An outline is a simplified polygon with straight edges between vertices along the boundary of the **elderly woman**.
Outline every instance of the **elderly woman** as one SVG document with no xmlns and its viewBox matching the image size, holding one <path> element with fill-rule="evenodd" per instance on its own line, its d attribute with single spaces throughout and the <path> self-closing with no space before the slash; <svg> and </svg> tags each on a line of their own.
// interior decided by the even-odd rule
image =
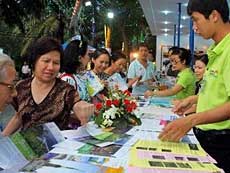
<svg viewBox="0 0 230 173">
<path fill-rule="evenodd" d="M 4 135 L 9 135 L 21 127 L 24 129 L 30 127 L 34 125 L 53 121 L 57 124 L 60 129 L 66 129 L 68 124 L 69 119 L 71 110 L 73 110 L 75 114 L 81 122 L 81 124 L 85 124 L 88 120 L 89 116 L 93 114 L 94 106 L 83 101 L 81 101 L 77 92 L 74 87 L 63 81 L 57 77 L 62 64 L 63 55 L 63 51 L 58 41 L 52 38 L 45 37 L 40 39 L 36 41 L 31 50 L 31 54 L 30 58 L 33 71 L 33 77 L 22 81 L 17 84 L 16 88 L 18 93 L 17 97 L 15 97 L 14 102 L 15 107 L 18 112 L 11 120 L 3 132 Z"/>
</svg>

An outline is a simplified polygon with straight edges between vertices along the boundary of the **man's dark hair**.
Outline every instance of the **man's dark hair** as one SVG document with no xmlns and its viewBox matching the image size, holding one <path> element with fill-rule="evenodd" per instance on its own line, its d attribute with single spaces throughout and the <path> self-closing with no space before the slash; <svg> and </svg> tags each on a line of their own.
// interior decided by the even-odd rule
<svg viewBox="0 0 230 173">
<path fill-rule="evenodd" d="M 187 14 L 191 16 L 193 12 L 198 12 L 204 15 L 206 19 L 208 19 L 210 14 L 211 14 L 213 10 L 215 10 L 219 12 L 221 16 L 224 23 L 229 22 L 229 9 L 227 0 L 189 0 L 187 8 Z"/>
<path fill-rule="evenodd" d="M 141 47 L 145 47 L 149 49 L 147 44 L 143 42 L 138 45 L 138 49 Z"/>
</svg>

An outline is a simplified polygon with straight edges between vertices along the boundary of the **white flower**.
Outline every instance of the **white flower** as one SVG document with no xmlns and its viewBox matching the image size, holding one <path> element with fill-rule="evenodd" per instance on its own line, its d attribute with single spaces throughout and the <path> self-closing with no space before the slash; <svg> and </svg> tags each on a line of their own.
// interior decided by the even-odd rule
<svg viewBox="0 0 230 173">
<path fill-rule="evenodd" d="M 143 115 L 142 111 L 138 108 L 136 108 L 133 112 L 136 117 L 139 118 Z"/>
<path fill-rule="evenodd" d="M 106 119 L 116 119 L 116 115 L 120 117 L 120 115 L 119 108 L 118 108 L 113 105 L 112 106 L 112 107 L 104 112 L 103 114 L 103 118 Z"/>
<path fill-rule="evenodd" d="M 117 99 L 121 99 L 120 98 L 119 94 L 115 92 L 115 93 L 112 94 L 113 97 Z"/>
<path fill-rule="evenodd" d="M 113 122 L 112 120 L 108 119 L 104 119 L 104 122 L 103 120 L 102 125 L 106 126 L 104 127 L 108 127 L 112 126 Z"/>
</svg>

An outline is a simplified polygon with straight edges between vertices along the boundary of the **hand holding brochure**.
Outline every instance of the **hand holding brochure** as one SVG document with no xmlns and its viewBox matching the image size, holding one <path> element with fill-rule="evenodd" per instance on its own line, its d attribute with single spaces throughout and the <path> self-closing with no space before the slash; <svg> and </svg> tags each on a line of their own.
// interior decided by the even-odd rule
<svg viewBox="0 0 230 173">
<path fill-rule="evenodd" d="M 128 87 L 125 81 L 121 76 L 120 74 L 116 73 L 114 74 L 107 79 L 108 83 L 108 86 L 112 89 L 118 87 L 119 90 L 124 91 L 128 89 Z"/>
</svg>

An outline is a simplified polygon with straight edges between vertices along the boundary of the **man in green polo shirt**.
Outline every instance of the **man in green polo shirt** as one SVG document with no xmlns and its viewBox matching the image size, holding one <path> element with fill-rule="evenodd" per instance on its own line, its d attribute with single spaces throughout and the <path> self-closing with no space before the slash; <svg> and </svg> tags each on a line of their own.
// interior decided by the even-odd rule
<svg viewBox="0 0 230 173">
<path fill-rule="evenodd" d="M 218 162 L 217 166 L 221 167 L 226 172 L 230 172 L 230 79 L 229 75 L 230 71 L 230 35 L 229 10 L 227 0 L 189 0 L 187 9 L 188 13 L 192 18 L 194 24 L 193 28 L 197 34 L 201 35 L 204 39 L 213 39 L 214 43 L 208 50 L 208 54 L 209 60 L 200 91 L 199 95 L 190 97 L 185 100 L 174 108 L 175 112 L 184 113 L 193 103 L 197 103 L 197 108 L 196 113 L 176 120 L 167 125 L 164 129 L 159 138 L 163 140 L 174 141 L 178 141 L 183 136 L 192 128 L 194 127 L 194 132 L 202 147 Z"/>
</svg>

